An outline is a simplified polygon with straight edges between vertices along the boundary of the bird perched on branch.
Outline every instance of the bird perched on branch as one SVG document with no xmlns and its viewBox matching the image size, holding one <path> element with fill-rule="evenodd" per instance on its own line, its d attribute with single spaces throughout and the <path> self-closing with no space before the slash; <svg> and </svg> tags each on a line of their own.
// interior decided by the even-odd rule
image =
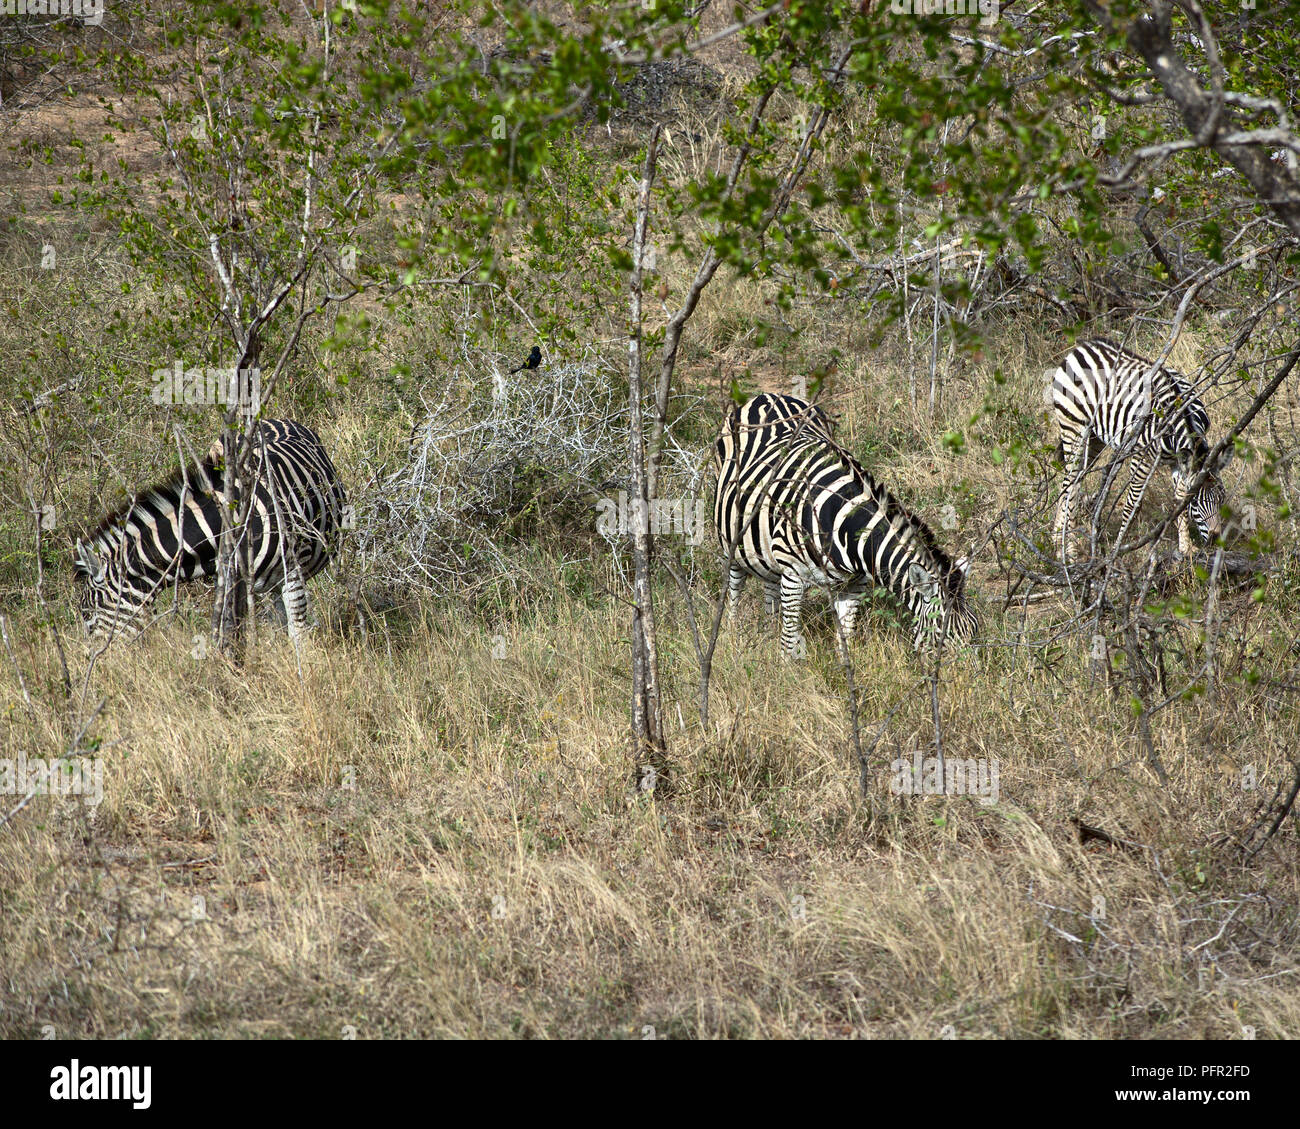
<svg viewBox="0 0 1300 1129">
<path fill-rule="evenodd" d="M 534 370 L 540 365 L 542 357 L 540 348 L 537 345 L 533 346 L 527 359 L 514 369 L 510 370 L 510 374 L 512 375 L 526 369 L 529 370 Z"/>
</svg>

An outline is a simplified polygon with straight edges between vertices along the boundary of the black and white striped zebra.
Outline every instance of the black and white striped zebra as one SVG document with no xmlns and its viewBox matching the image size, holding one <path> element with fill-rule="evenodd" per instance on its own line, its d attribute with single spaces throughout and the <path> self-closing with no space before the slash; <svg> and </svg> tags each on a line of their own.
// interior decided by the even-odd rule
<svg viewBox="0 0 1300 1129">
<path fill-rule="evenodd" d="M 1107 340 L 1097 339 L 1075 345 L 1052 375 L 1049 392 L 1061 438 L 1058 452 L 1066 467 L 1054 527 L 1054 538 L 1067 562 L 1073 557 L 1069 529 L 1077 490 L 1091 460 L 1104 448 L 1130 452 L 1130 474 L 1117 544 L 1121 544 L 1158 463 L 1171 464 L 1177 503 L 1184 501 L 1192 479 L 1201 471 L 1210 452 L 1206 437 L 1210 419 L 1190 380 L 1171 368 L 1160 367 L 1147 379 L 1152 363 Z M 1216 470 L 1204 482 L 1190 502 L 1178 526 L 1179 550 L 1187 555 L 1193 538 L 1206 545 L 1222 528 L 1220 510 L 1227 497 Z"/>
<path fill-rule="evenodd" d="M 75 546 L 74 567 L 82 585 L 79 606 L 88 635 L 100 637 L 134 627 L 160 590 L 180 581 L 215 577 L 226 468 L 219 440 L 201 463 L 174 474 L 128 501 Z M 271 592 L 285 617 L 290 638 L 296 640 L 307 626 L 306 581 L 324 568 L 333 553 L 344 518 L 346 496 L 333 465 L 314 430 L 290 420 L 264 420 L 256 427 L 248 477 L 257 481 L 246 531 L 236 536 L 248 538 L 254 592 Z M 266 463 L 260 462 L 264 444 Z"/>
<path fill-rule="evenodd" d="M 965 596 L 969 560 L 952 561 L 937 545 L 926 523 L 906 509 L 831 438 L 829 422 L 820 409 L 796 397 L 764 393 L 754 397 L 731 412 L 714 447 L 718 479 L 714 510 L 715 527 L 725 554 L 735 547 L 728 579 L 729 606 L 733 617 L 745 578 L 753 574 L 763 580 L 769 611 L 781 606 L 781 644 L 788 655 L 798 652 L 800 607 L 808 585 L 832 588 L 835 611 L 844 640 L 851 636 L 860 603 L 874 586 L 887 588 L 914 617 L 913 647 L 945 637 L 968 643 L 978 633 L 979 619 Z"/>
</svg>

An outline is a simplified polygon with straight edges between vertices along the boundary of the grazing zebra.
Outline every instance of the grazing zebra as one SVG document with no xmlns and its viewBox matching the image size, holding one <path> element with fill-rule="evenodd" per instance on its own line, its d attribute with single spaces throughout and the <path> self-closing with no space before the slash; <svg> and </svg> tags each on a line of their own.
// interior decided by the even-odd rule
<svg viewBox="0 0 1300 1129">
<path fill-rule="evenodd" d="M 1073 549 L 1068 533 L 1076 492 L 1091 459 L 1104 448 L 1132 450 L 1130 476 L 1117 544 L 1121 544 L 1157 463 L 1171 463 L 1177 503 L 1184 501 L 1191 481 L 1202 468 L 1210 451 L 1206 438 L 1209 416 L 1189 380 L 1171 368 L 1157 368 L 1148 383 L 1145 376 L 1152 364 L 1108 340 L 1093 340 L 1074 346 L 1052 376 L 1049 392 L 1061 438 L 1058 453 L 1065 465 L 1063 485 L 1054 526 L 1054 539 L 1062 544 L 1063 560 L 1070 561 Z M 1193 535 L 1204 545 L 1221 531 L 1220 509 L 1227 497 L 1217 473 L 1207 476 L 1178 523 L 1179 551 L 1188 554 Z"/>
<path fill-rule="evenodd" d="M 831 436 L 826 415 L 806 401 L 790 396 L 760 394 L 732 411 L 714 447 L 718 479 L 714 510 L 715 525 L 724 553 L 736 547 L 728 577 L 728 602 L 733 617 L 745 578 L 752 574 L 763 580 L 769 611 L 781 606 L 781 643 L 787 654 L 797 653 L 800 603 L 809 584 L 833 588 L 836 615 L 845 641 L 851 636 L 860 603 L 875 585 L 888 589 L 914 616 L 913 646 L 948 637 L 968 643 L 978 631 L 979 619 L 965 597 L 968 559 L 953 562 L 936 544 L 930 529 L 883 488 Z"/>
<path fill-rule="evenodd" d="M 133 626 L 160 590 L 178 581 L 216 577 L 220 503 L 225 501 L 223 449 L 219 439 L 199 465 L 177 472 L 128 501 L 76 546 L 73 565 L 84 586 L 80 594 L 81 615 L 88 634 L 98 638 Z M 267 468 L 258 477 L 247 529 L 254 592 L 272 591 L 285 617 L 290 638 L 296 640 L 306 627 L 307 594 L 304 583 L 327 565 L 343 522 L 346 496 L 329 457 L 314 431 L 289 419 L 260 421 L 250 461 L 250 477 L 258 470 L 264 438 Z"/>
</svg>

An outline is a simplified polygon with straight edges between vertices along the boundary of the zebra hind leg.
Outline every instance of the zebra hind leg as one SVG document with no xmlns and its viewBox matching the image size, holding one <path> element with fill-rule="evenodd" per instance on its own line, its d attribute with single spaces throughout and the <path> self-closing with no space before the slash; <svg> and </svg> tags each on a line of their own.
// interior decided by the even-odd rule
<svg viewBox="0 0 1300 1129">
<path fill-rule="evenodd" d="M 1074 557 L 1071 525 L 1076 493 L 1086 471 L 1091 432 L 1085 431 L 1067 442 L 1063 433 L 1061 448 L 1065 467 L 1061 493 L 1053 528 L 1054 544 L 1061 549 L 1063 564 L 1069 564 Z"/>
<path fill-rule="evenodd" d="M 1193 544 L 1192 531 L 1193 520 L 1192 506 L 1188 506 L 1179 517 L 1177 523 L 1177 530 L 1179 553 L 1184 557 L 1190 556 Z M 1187 486 L 1190 476 L 1176 469 L 1173 475 L 1175 506 L 1182 505 L 1187 496 Z"/>
<path fill-rule="evenodd" d="M 290 640 L 296 645 L 305 634 L 310 626 L 307 618 L 308 602 L 306 586 L 297 556 L 290 555 L 287 562 L 286 573 L 277 601 L 282 604 L 286 619 L 286 627 Z"/>
<path fill-rule="evenodd" d="M 740 595 L 747 575 L 744 569 L 735 564 L 729 568 L 727 591 L 727 616 L 729 624 L 734 624 L 738 613 Z"/>
</svg>

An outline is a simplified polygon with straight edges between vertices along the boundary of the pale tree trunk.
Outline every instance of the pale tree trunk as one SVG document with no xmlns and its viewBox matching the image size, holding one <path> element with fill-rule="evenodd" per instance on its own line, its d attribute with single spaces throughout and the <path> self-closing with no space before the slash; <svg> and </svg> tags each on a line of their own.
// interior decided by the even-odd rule
<svg viewBox="0 0 1300 1129">
<path fill-rule="evenodd" d="M 218 512 L 221 520 L 221 527 L 218 536 L 216 587 L 212 627 L 214 644 L 218 651 L 230 657 L 238 657 L 240 628 L 244 618 L 243 600 L 245 588 L 240 582 L 241 575 L 238 533 L 240 527 L 239 496 L 235 471 L 239 447 L 239 430 L 232 420 L 223 425 L 221 440 L 224 463 L 222 470 L 223 488 L 219 498 Z"/>
<path fill-rule="evenodd" d="M 654 178 L 660 127 L 656 125 L 649 140 L 640 191 L 634 237 L 630 306 L 629 365 L 630 446 L 630 492 L 634 586 L 632 636 L 632 752 L 639 788 L 643 791 L 663 790 L 668 782 L 667 751 L 663 732 L 653 595 L 651 581 L 653 542 L 650 526 L 650 501 L 642 404 L 642 278 L 651 189 Z"/>
<path fill-rule="evenodd" d="M 242 657 L 245 625 L 252 610 L 252 548 L 247 533 L 255 492 L 255 481 L 251 481 L 253 441 L 258 405 L 244 401 L 239 374 L 256 367 L 261 345 L 254 330 L 249 334 L 236 367 L 236 399 L 224 415 L 221 439 L 224 460 L 222 502 L 218 508 L 221 520 L 218 542 L 216 588 L 212 625 L 214 644 L 218 651 L 237 660 Z"/>
<path fill-rule="evenodd" d="M 649 488 L 651 497 L 656 496 L 671 385 L 683 330 L 697 308 L 703 290 L 712 280 L 721 262 L 713 248 L 709 245 L 683 303 L 670 318 L 665 328 L 665 337 L 655 399 L 656 413 L 652 423 L 650 442 Z M 729 198 L 752 147 L 752 139 L 756 134 L 773 91 L 768 90 L 761 95 L 751 116 L 747 139 L 738 152 L 729 171 L 724 199 Z M 760 233 L 767 228 L 770 218 L 760 229 Z M 639 291 L 635 299 L 639 307 Z"/>
<path fill-rule="evenodd" d="M 712 280 L 721 262 L 713 246 L 708 246 L 684 302 L 670 318 L 665 328 L 665 339 L 655 393 L 656 414 L 652 422 L 649 446 L 650 452 L 649 481 L 651 497 L 656 494 L 662 457 L 670 391 L 681 339 L 686 324 L 696 311 L 703 290 Z M 824 106 L 817 109 L 773 196 L 773 200 L 750 233 L 755 238 L 762 239 L 773 222 L 784 213 L 794 193 L 801 182 L 830 117 L 830 110 Z M 762 119 L 775 90 L 769 88 L 760 95 L 751 114 L 745 140 L 739 148 L 728 172 L 723 201 L 731 197 L 762 126 Z M 852 46 L 842 49 L 829 79 L 834 84 L 841 82 L 852 51 Z"/>
</svg>

